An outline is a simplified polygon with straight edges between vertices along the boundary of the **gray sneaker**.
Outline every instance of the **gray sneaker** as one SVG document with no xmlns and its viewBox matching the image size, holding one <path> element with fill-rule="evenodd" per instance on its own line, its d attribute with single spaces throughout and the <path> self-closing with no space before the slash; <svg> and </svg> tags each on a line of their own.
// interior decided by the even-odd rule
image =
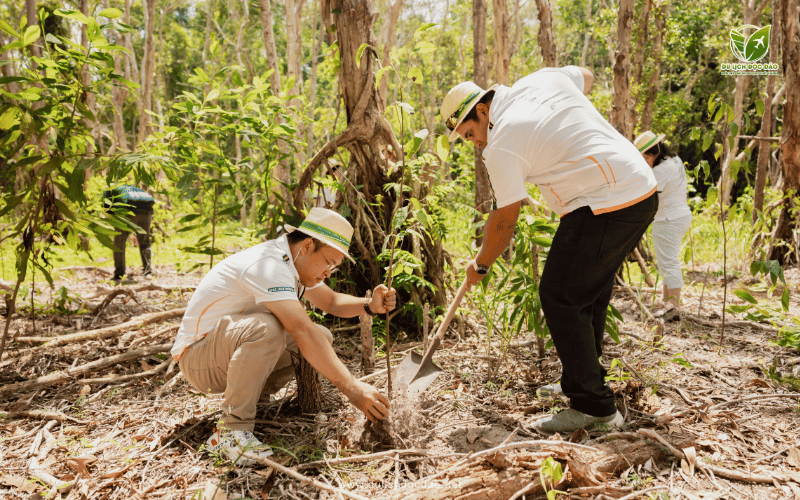
<svg viewBox="0 0 800 500">
<path fill-rule="evenodd" d="M 542 418 L 532 423 L 532 427 L 536 430 L 542 433 L 570 433 L 582 428 L 589 430 L 608 430 L 618 428 L 624 424 L 624 419 L 621 414 L 617 411 L 613 415 L 604 417 L 596 417 L 588 415 L 573 409 L 566 409 L 554 415 L 550 415 Z"/>
<path fill-rule="evenodd" d="M 536 392 L 537 397 L 542 398 L 550 398 L 558 396 L 564 397 L 565 395 L 562 389 L 560 382 L 557 383 L 546 385 L 539 388 Z"/>
</svg>

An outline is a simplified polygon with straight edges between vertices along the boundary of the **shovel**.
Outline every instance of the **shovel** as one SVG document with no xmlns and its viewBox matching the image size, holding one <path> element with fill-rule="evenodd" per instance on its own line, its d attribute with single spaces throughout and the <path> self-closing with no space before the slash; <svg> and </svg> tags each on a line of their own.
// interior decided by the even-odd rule
<svg viewBox="0 0 800 500">
<path fill-rule="evenodd" d="M 397 370 L 397 387 L 401 389 L 406 388 L 408 394 L 413 396 L 423 393 L 427 388 L 438 376 L 444 370 L 433 362 L 432 358 L 434 353 L 440 345 L 446 331 L 454 316 L 457 309 L 467 290 L 466 281 L 464 281 L 458 291 L 445 316 L 424 356 L 413 351 L 402 361 Z"/>
</svg>

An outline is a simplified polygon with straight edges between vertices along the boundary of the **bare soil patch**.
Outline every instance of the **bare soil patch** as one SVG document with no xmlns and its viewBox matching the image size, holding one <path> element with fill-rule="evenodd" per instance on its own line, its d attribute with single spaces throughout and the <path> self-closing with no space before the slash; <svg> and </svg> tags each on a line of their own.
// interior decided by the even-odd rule
<svg viewBox="0 0 800 500">
<path fill-rule="evenodd" d="M 69 301 L 60 305 L 45 287 L 36 296 L 36 317 L 24 303 L 11 320 L 9 346 L 0 363 L 0 496 L 4 498 L 198 498 L 198 490 L 207 498 L 489 498 L 544 498 L 544 488 L 568 491 L 574 498 L 619 498 L 646 490 L 673 498 L 800 499 L 800 453 L 798 449 L 798 391 L 775 382 L 767 373 L 772 369 L 786 375 L 800 376 L 799 352 L 775 346 L 772 325 L 756 325 L 728 315 L 725 340 L 719 348 L 723 277 L 699 272 L 684 296 L 686 320 L 662 325 L 648 319 L 640 307 L 653 308 L 652 291 L 634 287 L 636 299 L 623 289 L 616 290 L 613 302 L 625 318 L 620 345 L 606 339 L 603 363 L 621 360 L 611 373 L 619 408 L 626 416 L 626 427 L 615 433 L 581 431 L 565 436 L 538 436 L 528 425 L 535 419 L 569 405 L 565 399 L 537 399 L 535 389 L 559 379 L 560 363 L 552 350 L 540 360 L 528 338 L 515 339 L 513 345 L 486 344 L 486 324 L 478 315 L 465 319 L 465 332 L 459 337 L 454 326 L 437 354 L 437 364 L 447 369 L 418 401 L 393 397 L 393 412 L 381 435 L 336 391 L 324 381 L 325 411 L 316 415 L 302 415 L 294 402 L 294 384 L 259 409 L 256 435 L 275 449 L 274 462 L 300 477 L 262 465 L 242 469 L 201 451 L 215 424 L 220 396 L 200 394 L 187 384 L 167 355 L 181 316 L 135 325 L 136 318 L 184 308 L 200 275 L 180 275 L 163 268 L 152 281 L 135 276 L 133 282 L 114 288 L 103 268 L 82 268 L 60 273 L 55 287 L 67 289 Z M 357 320 L 332 324 L 337 353 L 360 378 Z M 565 476 L 556 484 L 541 485 L 539 471 L 548 458 L 559 464 Z M 791 311 L 798 311 L 798 272 L 785 272 L 792 294 Z M 397 362 L 418 342 L 395 346 Z M 728 276 L 728 284 L 749 285 L 744 277 Z M 385 388 L 385 375 L 377 375 L 369 382 Z M 49 338 L 80 339 L 48 346 Z M 122 323 L 134 326 L 109 334 Z M 72 313 L 83 300 L 85 313 Z"/>
</svg>

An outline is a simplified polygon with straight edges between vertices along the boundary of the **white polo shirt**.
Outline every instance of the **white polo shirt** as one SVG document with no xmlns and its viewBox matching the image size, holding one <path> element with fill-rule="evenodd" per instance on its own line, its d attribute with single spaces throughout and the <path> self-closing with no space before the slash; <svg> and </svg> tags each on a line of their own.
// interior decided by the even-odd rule
<svg viewBox="0 0 800 500">
<path fill-rule="evenodd" d="M 298 272 L 295 267 L 286 235 L 283 235 L 276 239 L 265 242 L 239 252 L 221 261 L 203 278 L 189 301 L 174 344 L 170 352 L 177 362 L 189 346 L 203 339 L 215 326 L 222 317 L 229 315 L 245 315 L 257 312 L 267 312 L 260 303 L 281 300 L 299 300 L 306 288 L 300 284 Z"/>
<path fill-rule="evenodd" d="M 652 171 L 634 145 L 615 130 L 602 116 L 583 93 L 584 79 L 579 67 L 568 66 L 563 68 L 545 68 L 520 79 L 511 87 L 499 86 L 490 105 L 490 124 L 484 156 L 497 207 L 503 207 L 528 197 L 525 182 L 537 185 L 549 206 L 560 216 L 583 206 L 589 206 L 596 215 L 621 209 L 644 200 L 656 191 L 657 183 Z"/>
<path fill-rule="evenodd" d="M 654 221 L 674 220 L 679 218 L 691 216 L 691 211 L 687 204 L 687 175 L 682 161 L 679 157 L 675 156 L 666 159 L 652 169 L 657 180 L 659 196 L 659 206 Z"/>
</svg>

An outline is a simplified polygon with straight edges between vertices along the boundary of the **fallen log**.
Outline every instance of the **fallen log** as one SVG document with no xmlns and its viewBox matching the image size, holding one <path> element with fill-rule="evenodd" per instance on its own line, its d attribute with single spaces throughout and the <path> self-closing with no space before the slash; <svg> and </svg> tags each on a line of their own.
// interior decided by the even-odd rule
<svg viewBox="0 0 800 500">
<path fill-rule="evenodd" d="M 51 385 L 72 380 L 75 376 L 86 373 L 109 366 L 144 357 L 154 354 L 169 351 L 173 345 L 171 343 L 148 347 L 101 359 L 79 366 L 64 371 L 60 371 L 28 381 L 11 384 L 0 387 L 0 394 L 12 392 L 20 392 Z"/>
<path fill-rule="evenodd" d="M 162 371 L 166 370 L 167 366 L 173 361 L 171 357 L 151 369 L 143 372 L 127 375 L 119 375 L 108 377 L 89 379 L 82 379 L 78 382 L 83 385 L 118 383 L 144 378 L 160 373 Z"/>
<path fill-rule="evenodd" d="M 58 421 L 63 423 L 68 422 L 83 424 L 87 423 L 87 422 L 76 419 L 61 412 L 36 410 L 24 410 L 22 411 L 13 411 L 6 413 L 0 411 L 0 418 L 7 420 L 13 420 L 27 418 L 41 420 L 49 420 Z"/>
<path fill-rule="evenodd" d="M 88 340 L 95 340 L 113 337 L 131 330 L 137 329 L 148 325 L 182 317 L 186 308 L 178 308 L 166 311 L 142 315 L 120 324 L 109 327 L 53 337 L 18 337 L 15 342 L 24 344 L 35 343 L 44 343 L 40 346 L 37 346 L 36 349 L 48 348 Z"/>
<path fill-rule="evenodd" d="M 174 292 L 183 293 L 193 293 L 197 287 L 170 286 L 164 286 L 153 283 L 142 284 L 144 285 L 124 287 L 124 286 L 108 287 L 100 285 L 97 286 L 94 292 L 82 299 L 85 300 L 90 300 L 109 295 L 110 294 L 116 291 L 128 292 L 132 293 L 148 291 L 160 291 L 170 293 Z"/>
</svg>

